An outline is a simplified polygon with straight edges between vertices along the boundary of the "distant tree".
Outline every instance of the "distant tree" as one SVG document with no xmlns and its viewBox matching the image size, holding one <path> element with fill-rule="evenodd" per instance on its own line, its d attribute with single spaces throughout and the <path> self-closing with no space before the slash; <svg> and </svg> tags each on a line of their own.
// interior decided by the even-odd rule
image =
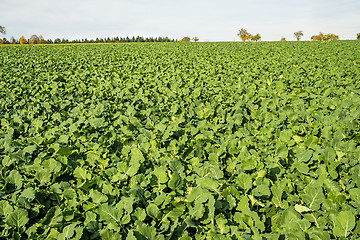
<svg viewBox="0 0 360 240">
<path fill-rule="evenodd" d="M 260 34 L 257 34 L 253 36 L 251 34 L 251 41 L 256 41 L 256 42 L 260 40 L 261 40 L 261 38 Z"/>
<path fill-rule="evenodd" d="M 360 40 L 360 33 L 357 33 L 357 40 Z"/>
<path fill-rule="evenodd" d="M 29 42 L 29 44 L 38 44 L 40 40 L 38 36 L 34 34 L 30 37 Z"/>
<path fill-rule="evenodd" d="M 42 35 L 39 35 L 38 39 L 39 37 L 39 44 L 46 44 L 46 42 Z"/>
<path fill-rule="evenodd" d="M 317 41 L 321 41 L 324 40 L 324 35 L 321 31 L 319 34 L 320 35 L 315 35 L 311 36 L 311 40 Z"/>
<path fill-rule="evenodd" d="M 184 37 L 179 41 L 182 42 L 190 42 L 191 38 L 190 40 L 190 37 L 186 36 Z"/>
<path fill-rule="evenodd" d="M 317 35 L 313 35 L 313 37 L 312 35 L 310 39 L 313 41 L 320 41 L 320 37 Z"/>
<path fill-rule="evenodd" d="M 61 43 L 61 39 L 60 38 L 56 38 L 54 41 L 54 44 L 58 44 Z"/>
<path fill-rule="evenodd" d="M 194 36 L 192 40 L 195 42 L 199 41 L 199 38 L 195 36 L 195 38 Z"/>
<path fill-rule="evenodd" d="M 19 40 L 19 43 L 22 44 L 27 44 L 27 41 L 24 36 L 21 36 Z"/>
<path fill-rule="evenodd" d="M 332 41 L 340 39 L 339 38 L 339 36 L 334 34 L 328 34 L 324 36 L 324 40 L 327 41 Z"/>
<path fill-rule="evenodd" d="M 3 38 L 2 41 L 3 44 L 9 44 L 10 42 L 5 38 Z"/>
<path fill-rule="evenodd" d="M 16 39 L 12 36 L 10 39 L 10 43 L 12 44 L 16 44 Z"/>
<path fill-rule="evenodd" d="M 302 30 L 298 30 L 300 31 L 294 32 L 294 36 L 296 37 L 297 41 L 299 41 L 303 35 L 303 31 Z"/>
<path fill-rule="evenodd" d="M 6 30 L 5 27 L 1 26 L 0 27 L 0 33 L 5 34 L 6 34 Z"/>
<path fill-rule="evenodd" d="M 237 34 L 241 39 L 243 41 L 250 40 L 251 38 L 251 34 L 247 32 L 247 30 L 243 28 L 242 27 L 240 31 L 239 29 L 239 33 Z"/>
<path fill-rule="evenodd" d="M 320 32 L 319 35 L 315 35 L 311 37 L 311 40 L 316 41 L 329 41 L 338 40 L 339 38 L 339 36 L 334 34 L 329 34 L 325 35 L 324 33 Z"/>
<path fill-rule="evenodd" d="M 280 41 L 286 41 L 286 38 L 284 37 L 282 37 Z"/>
<path fill-rule="evenodd" d="M 318 39 L 321 41 L 325 40 L 325 35 L 321 32 L 319 32 Z"/>
</svg>

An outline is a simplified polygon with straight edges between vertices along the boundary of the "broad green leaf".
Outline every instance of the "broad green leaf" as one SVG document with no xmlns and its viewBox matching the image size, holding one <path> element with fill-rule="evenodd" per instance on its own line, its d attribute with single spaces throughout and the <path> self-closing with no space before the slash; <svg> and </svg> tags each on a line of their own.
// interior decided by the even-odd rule
<svg viewBox="0 0 360 240">
<path fill-rule="evenodd" d="M 32 237 L 33 239 L 37 237 L 39 235 L 36 233 L 38 226 L 37 228 L 36 224 L 33 224 L 31 227 L 27 228 L 28 229 L 24 232 L 28 235 L 26 236 L 31 239 Z"/>
<path fill-rule="evenodd" d="M 325 200 L 325 196 L 324 196 L 322 187 L 316 183 L 313 183 L 306 186 L 302 194 L 300 194 L 300 195 L 304 202 L 307 207 L 313 210 L 319 210 L 320 206 L 323 202 Z"/>
<path fill-rule="evenodd" d="M 99 204 L 107 201 L 108 199 L 108 197 L 106 195 L 99 192 L 97 190 L 91 189 L 89 193 L 89 197 L 93 199 L 92 200 L 95 204 Z"/>
<path fill-rule="evenodd" d="M 34 154 L 32 153 L 37 150 L 37 149 L 36 145 L 28 145 L 30 146 L 26 146 L 23 150 L 24 153 Z"/>
<path fill-rule="evenodd" d="M 91 175 L 86 169 L 79 166 L 74 170 L 73 175 L 77 178 L 83 180 L 91 180 Z"/>
<path fill-rule="evenodd" d="M 126 238 L 126 240 L 137 240 L 136 236 L 134 235 L 134 231 L 132 230 L 130 230 L 127 235 Z"/>
<path fill-rule="evenodd" d="M 309 136 L 304 142 L 307 147 L 315 150 L 319 148 L 318 144 L 317 146 L 318 140 L 319 139 L 315 136 Z"/>
<path fill-rule="evenodd" d="M 239 187 L 245 191 L 245 193 L 250 189 L 252 188 L 252 179 L 251 175 L 241 172 L 243 173 L 238 174 L 240 175 L 236 178 L 236 183 Z"/>
<path fill-rule="evenodd" d="M 50 171 L 47 169 L 41 169 L 37 171 L 35 175 L 35 179 L 37 179 L 40 183 L 41 184 L 46 184 L 50 183 L 52 175 L 51 171 Z"/>
<path fill-rule="evenodd" d="M 21 197 L 26 198 L 30 201 L 34 200 L 35 198 L 35 193 L 34 189 L 30 187 L 31 188 L 25 188 L 27 189 L 23 190 L 20 196 Z"/>
<path fill-rule="evenodd" d="M 7 184 L 9 184 L 13 185 L 14 189 L 18 190 L 19 189 L 21 188 L 23 184 L 22 179 L 22 177 L 20 173 L 16 170 L 12 170 L 8 176 L 7 175 L 6 180 Z"/>
<path fill-rule="evenodd" d="M 288 157 L 288 147 L 285 145 L 283 145 L 279 147 L 276 152 L 277 152 L 278 155 L 276 156 L 279 158 L 286 159 L 284 158 Z"/>
<path fill-rule="evenodd" d="M 220 195 L 221 194 L 221 190 L 219 189 L 220 185 L 221 184 L 217 181 L 211 178 L 207 177 L 203 178 L 198 178 L 197 181 L 198 185 L 216 193 Z"/>
<path fill-rule="evenodd" d="M 52 158 L 49 159 L 44 161 L 42 165 L 44 166 L 42 167 L 45 167 L 48 171 L 56 173 L 57 172 L 61 171 L 62 166 L 59 162 Z"/>
<path fill-rule="evenodd" d="M 199 200 L 198 200 L 196 201 L 195 202 L 195 203 L 193 207 L 190 207 L 189 212 L 189 213 L 191 217 L 191 219 L 196 220 L 202 218 L 205 212 L 205 208 L 203 203 Z"/>
<path fill-rule="evenodd" d="M 216 220 L 215 218 L 216 224 L 217 226 L 220 231 L 221 234 L 225 234 L 229 232 L 230 229 L 228 225 L 227 224 L 228 220 L 225 218 L 223 214 L 219 214 L 218 216 L 217 214 Z"/>
<path fill-rule="evenodd" d="M 252 190 L 252 194 L 257 197 L 263 196 L 265 197 L 269 197 L 271 194 L 269 187 L 266 185 L 262 184 L 257 186 Z"/>
<path fill-rule="evenodd" d="M 283 184 L 277 184 L 272 186 L 271 187 L 271 191 L 273 195 L 272 200 L 276 207 L 279 207 L 285 209 L 288 207 L 287 203 L 282 200 L 282 196 L 284 191 L 284 187 Z"/>
<path fill-rule="evenodd" d="M 200 187 L 190 188 L 190 193 L 187 195 L 187 199 L 189 202 L 193 202 L 198 201 L 202 203 L 206 202 L 209 198 L 210 196 L 210 192 L 206 189 L 204 189 Z"/>
<path fill-rule="evenodd" d="M 93 232 L 93 230 L 97 230 L 97 228 L 92 229 L 91 227 L 94 226 L 89 223 L 97 222 L 97 217 L 96 213 L 88 211 L 87 213 L 86 211 L 84 225 L 87 227 L 90 232 Z"/>
<path fill-rule="evenodd" d="M 297 212 L 301 213 L 306 212 L 313 211 L 313 210 L 305 206 L 300 205 L 296 204 L 295 205 L 294 207 Z"/>
<path fill-rule="evenodd" d="M 142 222 L 143 221 L 144 221 L 147 215 L 145 210 L 141 208 L 137 207 L 139 208 L 136 208 L 132 215 L 134 217 L 138 220 Z"/>
<path fill-rule="evenodd" d="M 286 129 L 288 130 L 281 131 L 279 137 L 279 138 L 282 142 L 287 143 L 291 139 L 293 135 L 292 130 Z"/>
<path fill-rule="evenodd" d="M 285 234 L 285 236 L 289 239 L 303 239 L 305 238 L 305 234 L 303 230 L 298 223 L 300 221 L 300 215 L 293 209 L 295 208 L 288 208 L 283 212 L 281 217 L 279 220 L 280 225 L 281 225 L 280 229 L 281 233 Z M 310 227 L 310 223 L 308 222 L 307 226 Z"/>
<path fill-rule="evenodd" d="M 117 164 L 117 168 L 119 172 L 113 177 L 113 181 L 123 180 L 127 178 L 128 176 L 131 177 L 135 175 L 138 171 L 140 167 L 140 162 L 134 161 L 132 161 L 129 166 L 126 162 L 120 162 Z"/>
<path fill-rule="evenodd" d="M 281 232 L 284 233 L 287 239 L 304 239 L 306 235 L 305 234 L 310 226 L 311 226 L 311 224 L 308 220 L 304 219 L 299 220 L 293 221 L 283 225 L 282 226 Z"/>
<path fill-rule="evenodd" d="M 60 233 L 57 229 L 53 228 L 52 227 L 49 231 L 49 233 L 47 235 L 46 239 L 53 240 L 57 239 L 59 237 Z M 47 230 L 46 233 L 48 232 Z"/>
<path fill-rule="evenodd" d="M 120 201 L 115 205 L 115 208 L 120 209 L 124 209 L 128 214 L 129 212 L 129 214 L 133 212 L 133 209 L 134 199 L 130 197 L 122 197 Z"/>
<path fill-rule="evenodd" d="M 159 185 L 167 182 L 168 180 L 168 175 L 166 171 L 158 167 L 156 167 L 152 173 L 155 177 L 156 175 L 156 181 L 157 181 Z"/>
<path fill-rule="evenodd" d="M 296 212 L 294 208 L 291 207 L 287 209 L 282 213 L 281 219 L 279 219 L 282 225 L 284 224 L 288 224 L 289 223 L 294 222 L 300 219 L 300 217 L 299 213 Z"/>
<path fill-rule="evenodd" d="M 313 154 L 309 151 L 301 148 L 300 147 L 296 153 L 296 156 L 299 161 L 302 162 L 307 162 L 311 159 L 312 155 Z"/>
<path fill-rule="evenodd" d="M 160 217 L 161 212 L 160 211 L 158 207 L 154 204 L 150 204 L 146 207 L 146 211 L 149 216 L 153 218 L 157 218 Z"/>
<path fill-rule="evenodd" d="M 131 150 L 130 157 L 130 163 L 136 162 L 141 163 L 145 161 L 145 159 L 142 152 L 138 148 L 134 148 Z"/>
<path fill-rule="evenodd" d="M 1 200 L 0 203 L 0 214 L 1 216 L 6 218 L 9 214 L 13 212 L 13 208 L 8 201 L 4 200 Z"/>
<path fill-rule="evenodd" d="M 14 227 L 19 228 L 26 225 L 29 220 L 27 210 L 19 208 L 18 207 L 15 211 L 8 215 L 7 220 L 6 218 L 6 223 L 10 226 Z"/>
<path fill-rule="evenodd" d="M 42 219 L 41 223 L 46 226 L 53 227 L 55 227 L 59 225 L 63 220 L 63 215 L 62 211 L 59 206 L 55 206 L 55 207 L 50 208 L 43 219 Z"/>
<path fill-rule="evenodd" d="M 173 208 L 167 212 L 164 212 L 164 214 L 161 220 L 160 219 L 160 223 L 166 220 L 166 219 L 170 219 L 170 220 L 174 221 L 180 217 L 182 215 L 186 208 L 185 207 L 182 203 L 177 203 L 179 204 L 175 204 Z"/>
<path fill-rule="evenodd" d="M 170 179 L 168 183 L 168 187 L 172 189 L 172 190 L 176 190 L 181 184 L 181 180 L 182 180 L 180 175 L 176 172 L 174 172 L 170 177 Z"/>
<path fill-rule="evenodd" d="M 351 231 L 355 226 L 355 218 L 354 214 L 350 211 L 343 211 L 339 213 L 335 220 L 334 228 L 333 229 L 333 234 L 338 237 L 348 237 Z"/>
<path fill-rule="evenodd" d="M 62 136 L 61 134 L 58 140 L 59 142 L 67 144 L 68 142 L 69 136 L 64 134 Z"/>
<path fill-rule="evenodd" d="M 73 223 L 64 227 L 62 232 L 59 236 L 58 238 L 62 240 L 69 239 L 74 239 L 73 237 L 75 233 L 75 227 L 79 224 L 77 223 Z"/>
<path fill-rule="evenodd" d="M 101 239 L 104 240 L 118 240 L 123 238 L 121 236 L 117 231 L 113 231 L 108 229 L 102 229 L 100 232 Z"/>
<path fill-rule="evenodd" d="M 324 230 L 314 227 L 312 227 L 309 231 L 308 233 L 311 240 L 330 240 L 330 236 L 329 233 Z"/>
<path fill-rule="evenodd" d="M 110 206 L 106 203 L 102 205 L 97 209 L 97 212 L 99 216 L 99 220 L 102 221 L 103 221 L 109 225 L 111 225 L 109 227 L 115 230 L 117 230 L 122 221 L 121 219 L 123 215 L 123 213 L 122 209 L 117 209 L 111 206 Z"/>
<path fill-rule="evenodd" d="M 139 235 L 140 233 L 140 237 L 137 237 L 137 239 L 155 239 L 156 235 L 156 228 L 152 226 L 148 226 L 147 224 L 143 223 L 141 224 L 140 224 L 136 227 L 136 231 L 137 231 Z"/>
</svg>

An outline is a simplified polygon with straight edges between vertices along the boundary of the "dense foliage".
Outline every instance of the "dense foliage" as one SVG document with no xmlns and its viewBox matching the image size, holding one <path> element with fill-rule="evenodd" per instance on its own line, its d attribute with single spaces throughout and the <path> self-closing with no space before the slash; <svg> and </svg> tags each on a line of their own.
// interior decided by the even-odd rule
<svg viewBox="0 0 360 240">
<path fill-rule="evenodd" d="M 1 237 L 19 239 L 218 239 L 356 239 L 360 237 L 360 67 L 360 43 L 356 41 L 336 41 L 331 42 L 217 43 L 168 43 L 0 47 L 0 54 L 0 187 L 0 227 Z"/>
</svg>

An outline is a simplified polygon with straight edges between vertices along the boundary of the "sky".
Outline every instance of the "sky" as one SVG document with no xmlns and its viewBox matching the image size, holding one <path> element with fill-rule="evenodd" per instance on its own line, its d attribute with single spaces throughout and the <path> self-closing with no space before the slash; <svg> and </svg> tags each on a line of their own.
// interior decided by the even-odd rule
<svg viewBox="0 0 360 240">
<path fill-rule="evenodd" d="M 260 34 L 263 41 L 277 41 L 284 37 L 288 40 L 296 40 L 293 34 L 295 31 L 302 30 L 304 34 L 302 40 L 309 40 L 311 36 L 321 32 L 338 34 L 340 39 L 355 39 L 360 30 L 360 0 L 354 0 L 199 0 L 107 0 L 1 0 L 0 9 L 0 25 L 6 28 L 7 34 L 0 36 L 9 39 L 13 37 L 17 39 L 23 35 L 27 38 L 34 34 L 41 35 L 46 39 L 64 38 L 70 40 L 86 38 L 91 39 L 109 37 L 122 37 L 131 36 L 155 37 L 162 36 L 177 39 L 187 36 L 192 38 L 196 36 L 202 41 L 241 41 L 237 34 L 242 27 L 252 34 Z"/>
</svg>

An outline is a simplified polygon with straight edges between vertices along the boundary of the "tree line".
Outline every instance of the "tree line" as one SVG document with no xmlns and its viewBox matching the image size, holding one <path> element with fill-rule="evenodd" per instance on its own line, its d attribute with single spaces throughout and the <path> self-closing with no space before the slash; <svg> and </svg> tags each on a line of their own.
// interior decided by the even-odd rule
<svg viewBox="0 0 360 240">
<path fill-rule="evenodd" d="M 46 40 L 40 35 L 33 34 L 28 40 L 22 35 L 18 40 L 11 36 L 10 40 L 6 39 L 7 38 L 0 39 L 0 43 L 5 44 L 55 44 L 78 43 L 109 43 L 132 42 L 175 42 L 178 40 L 167 37 L 144 37 L 140 36 L 126 37 L 113 37 L 90 39 L 85 38 L 81 39 L 69 40 L 64 38 L 60 39 L 61 38 L 56 38 L 55 40 L 49 39 Z M 0 26 L 0 32 L 4 34 L 7 32 L 4 27 Z"/>
</svg>

